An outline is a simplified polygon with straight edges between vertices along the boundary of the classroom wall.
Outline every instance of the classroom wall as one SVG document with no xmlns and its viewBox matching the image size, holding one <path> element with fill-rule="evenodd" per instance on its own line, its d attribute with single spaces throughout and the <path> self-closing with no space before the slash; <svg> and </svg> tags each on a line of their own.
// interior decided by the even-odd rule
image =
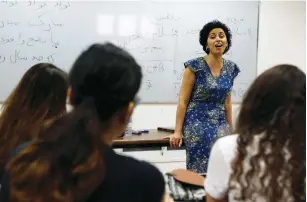
<svg viewBox="0 0 307 202">
<path fill-rule="evenodd" d="M 296 65 L 306 72 L 306 63 L 305 59 L 306 53 L 306 6 L 304 1 L 261 1 L 259 16 L 259 28 L 258 51 L 258 59 L 257 70 L 258 74 L 262 73 L 263 71 L 272 66 L 281 63 L 290 63 Z M 144 104 L 137 107 L 133 115 L 133 128 L 138 129 L 153 129 L 159 126 L 175 126 L 176 105 L 172 104 Z M 233 107 L 233 118 L 234 124 L 240 105 L 236 104 Z"/>
</svg>

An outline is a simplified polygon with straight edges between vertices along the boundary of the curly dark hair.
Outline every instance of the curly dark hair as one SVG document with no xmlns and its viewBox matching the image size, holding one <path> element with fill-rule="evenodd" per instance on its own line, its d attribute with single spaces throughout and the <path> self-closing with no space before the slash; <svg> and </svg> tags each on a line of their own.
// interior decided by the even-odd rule
<svg viewBox="0 0 307 202">
<path fill-rule="evenodd" d="M 232 34 L 228 26 L 225 24 L 217 20 L 214 20 L 204 25 L 199 34 L 199 41 L 202 46 L 204 51 L 208 54 L 210 53 L 208 52 L 210 51 L 206 50 L 208 37 L 210 32 L 214 29 L 219 28 L 223 29 L 223 30 L 225 33 L 227 39 L 228 45 L 225 50 L 223 54 L 227 53 L 230 48 L 232 44 Z"/>
<path fill-rule="evenodd" d="M 233 172 L 230 179 L 229 184 L 230 190 L 236 190 L 239 184 L 240 190 L 237 196 L 240 201 L 255 201 L 254 194 L 265 197 L 269 202 L 290 201 L 305 201 L 306 157 L 306 74 L 294 66 L 285 64 L 276 66 L 266 71 L 257 78 L 251 86 L 243 100 L 237 123 L 237 128 L 239 135 L 237 142 L 237 156 L 232 163 Z M 248 171 L 245 166 L 246 160 L 251 167 Z M 250 153 L 250 148 L 255 146 L 255 153 Z M 255 139 L 259 138 L 257 145 L 253 145 Z M 257 187 L 256 183 L 260 183 Z M 283 195 L 287 192 L 287 196 Z"/>
</svg>

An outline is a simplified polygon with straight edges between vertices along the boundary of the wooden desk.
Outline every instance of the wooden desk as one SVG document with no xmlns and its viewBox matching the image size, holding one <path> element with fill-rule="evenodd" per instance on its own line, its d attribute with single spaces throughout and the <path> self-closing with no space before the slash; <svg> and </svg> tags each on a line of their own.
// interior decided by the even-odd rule
<svg viewBox="0 0 307 202">
<path fill-rule="evenodd" d="M 119 139 L 113 141 L 113 146 L 128 145 L 135 145 L 154 144 L 160 144 L 162 145 L 169 144 L 169 138 L 166 138 L 172 134 L 172 133 L 155 130 L 149 130 L 149 133 L 145 133 L 138 135 L 133 135 Z"/>
<path fill-rule="evenodd" d="M 117 153 L 135 158 L 135 159 L 144 160 L 156 166 L 163 173 L 169 172 L 172 170 L 180 168 L 185 169 L 186 167 L 186 153 L 184 144 L 179 148 L 171 148 L 168 137 L 173 133 L 154 130 L 150 130 L 149 133 L 145 133 L 140 135 L 133 135 L 119 139 L 113 141 L 113 148 Z"/>
<path fill-rule="evenodd" d="M 171 150 L 185 150 L 185 146 L 184 141 L 181 147 L 176 149 L 170 147 L 169 140 L 167 137 L 173 134 L 169 132 L 159 131 L 155 129 L 153 129 L 148 131 L 150 132 L 139 135 L 133 135 L 119 139 L 114 140 L 113 143 L 113 148 L 120 148 L 131 151 L 158 150 L 164 149 Z"/>
</svg>

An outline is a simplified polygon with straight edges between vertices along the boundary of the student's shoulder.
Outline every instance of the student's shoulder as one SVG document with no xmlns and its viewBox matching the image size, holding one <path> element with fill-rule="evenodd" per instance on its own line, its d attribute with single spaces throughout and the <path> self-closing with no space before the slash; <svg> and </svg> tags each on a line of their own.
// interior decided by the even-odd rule
<svg viewBox="0 0 307 202">
<path fill-rule="evenodd" d="M 141 189 L 142 189 L 142 195 L 146 200 L 144 201 L 151 202 L 160 202 L 165 192 L 165 184 L 164 177 L 160 171 L 154 166 L 149 163 L 132 158 L 133 157 L 123 156 L 118 154 L 118 160 L 120 160 L 121 164 L 125 170 L 125 172 L 133 178 L 133 184 Z"/>
<path fill-rule="evenodd" d="M 162 173 L 156 167 L 149 163 L 144 161 L 138 160 L 132 157 L 117 154 L 117 158 L 123 163 L 126 168 L 126 169 L 130 170 L 134 173 L 140 174 L 138 175 L 141 176 L 141 179 L 148 180 L 147 178 L 155 178 L 164 182 L 164 179 Z"/>
<path fill-rule="evenodd" d="M 214 150 L 214 152 L 219 152 L 223 154 L 221 155 L 225 155 L 223 156 L 228 158 L 226 159 L 232 159 L 235 155 L 237 147 L 237 143 L 238 135 L 236 134 L 232 134 L 234 135 L 228 135 L 220 138 L 215 142 L 212 150 Z"/>
<path fill-rule="evenodd" d="M 235 148 L 237 144 L 238 135 L 236 134 L 231 134 L 233 135 L 228 135 L 220 138 L 216 141 L 214 145 L 217 147 L 218 147 L 223 150 L 223 149 L 228 148 Z"/>
</svg>

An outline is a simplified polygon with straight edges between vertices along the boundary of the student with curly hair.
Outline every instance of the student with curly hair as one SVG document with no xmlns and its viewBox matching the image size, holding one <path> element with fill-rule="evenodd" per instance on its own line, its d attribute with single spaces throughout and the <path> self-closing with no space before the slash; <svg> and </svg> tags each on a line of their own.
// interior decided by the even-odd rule
<svg viewBox="0 0 307 202">
<path fill-rule="evenodd" d="M 0 174 L 3 172 L 5 164 L 8 159 L 10 154 L 14 148 L 25 142 L 29 141 L 37 137 L 41 129 L 48 125 L 52 121 L 66 112 L 66 101 L 68 86 L 68 74 L 50 63 L 38 63 L 30 68 L 24 75 L 2 106 L 0 118 Z"/>
<path fill-rule="evenodd" d="M 2 188 L 0 194 L 0 199 L 7 198 L 10 193 L 10 202 L 22 202 L 26 201 L 37 202 L 121 202 L 161 202 L 165 188 L 164 178 L 157 168 L 147 163 L 116 154 L 111 147 L 113 140 L 123 134 L 137 101 L 136 95 L 140 87 L 142 77 L 141 68 L 127 52 L 111 44 L 93 44 L 79 56 L 72 67 L 69 77 L 70 88 L 69 93 L 69 99 L 74 109 L 54 122 L 49 128 L 40 135 L 40 139 L 24 146 L 24 149 L 17 154 L 8 165 L 8 175 L 2 179 Z"/>
<path fill-rule="evenodd" d="M 220 136 L 231 134 L 232 130 L 232 111 L 231 92 L 234 80 L 240 71 L 237 65 L 232 61 L 224 59 L 223 56 L 230 48 L 232 43 L 232 35 L 230 29 L 223 23 L 215 20 L 206 24 L 200 32 L 200 36 L 199 41 L 207 55 L 203 57 L 199 57 L 188 61 L 184 63 L 185 68 L 177 111 L 175 133 L 170 137 L 170 145 L 176 148 L 181 145 L 183 136 L 186 148 L 187 169 L 194 171 L 201 174 L 206 173 L 210 149 L 214 141 Z"/>
<path fill-rule="evenodd" d="M 237 124 L 238 135 L 232 135 L 225 137 L 219 139 L 214 145 L 211 152 L 205 186 L 207 197 L 207 202 L 214 202 L 225 201 L 234 202 L 238 201 L 253 202 L 293 202 L 306 201 L 306 188 L 305 184 L 306 176 L 306 75 L 296 67 L 291 65 L 278 65 L 262 73 L 254 82 L 249 89 L 242 102 Z"/>
</svg>

